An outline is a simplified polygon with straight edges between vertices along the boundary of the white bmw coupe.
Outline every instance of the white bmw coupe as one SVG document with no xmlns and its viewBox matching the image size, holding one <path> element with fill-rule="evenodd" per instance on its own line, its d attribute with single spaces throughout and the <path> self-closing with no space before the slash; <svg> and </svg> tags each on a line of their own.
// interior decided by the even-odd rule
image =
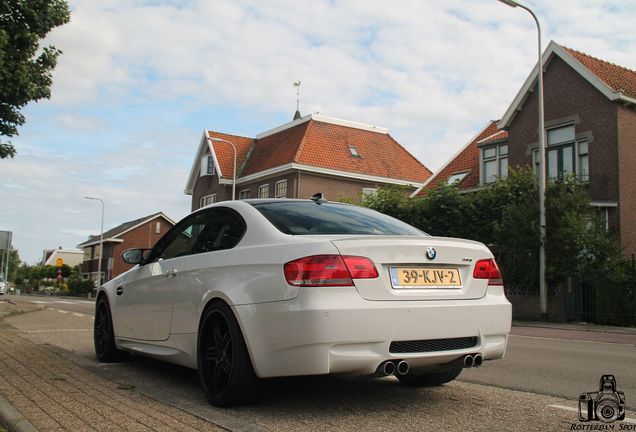
<svg viewBox="0 0 636 432">
<path fill-rule="evenodd" d="M 203 389 L 213 405 L 224 406 L 254 402 L 260 395 L 264 378 L 273 377 L 341 373 L 382 376 L 393 375 L 403 384 L 411 386 L 435 386 L 454 380 L 464 368 L 480 366 L 483 361 L 503 358 L 511 323 L 511 306 L 505 296 L 500 272 L 489 249 L 479 242 L 430 236 L 398 220 L 369 209 L 324 200 L 319 194 L 310 200 L 276 199 L 225 201 L 195 211 L 175 225 L 152 249 L 128 249 L 122 259 L 137 266 L 101 286 L 97 294 L 94 339 L 96 355 L 101 362 L 117 361 L 132 352 L 197 369 Z"/>
</svg>

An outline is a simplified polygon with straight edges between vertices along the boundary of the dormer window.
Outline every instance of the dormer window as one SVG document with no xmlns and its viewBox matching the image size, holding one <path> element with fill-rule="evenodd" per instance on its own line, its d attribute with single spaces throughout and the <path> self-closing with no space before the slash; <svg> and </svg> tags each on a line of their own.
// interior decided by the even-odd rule
<svg viewBox="0 0 636 432">
<path fill-rule="evenodd" d="M 359 158 L 361 157 L 356 147 L 350 146 L 349 147 L 350 154 L 354 157 L 358 157 Z"/>
<path fill-rule="evenodd" d="M 212 155 L 208 154 L 208 155 L 203 156 L 201 160 L 201 165 L 200 176 L 214 175 L 215 174 L 214 163 L 214 159 Z"/>
<path fill-rule="evenodd" d="M 455 173 L 448 178 L 447 183 L 449 185 L 453 185 L 458 184 L 466 178 L 470 172 L 471 171 L 467 171 L 465 172 Z"/>
</svg>

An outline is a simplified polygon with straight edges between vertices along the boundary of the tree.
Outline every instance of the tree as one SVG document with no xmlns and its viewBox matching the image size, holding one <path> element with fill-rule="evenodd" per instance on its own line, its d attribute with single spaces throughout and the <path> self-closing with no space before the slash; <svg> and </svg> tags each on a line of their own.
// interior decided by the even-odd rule
<svg viewBox="0 0 636 432">
<path fill-rule="evenodd" d="M 61 51 L 52 46 L 47 46 L 40 49 L 39 42 L 54 28 L 69 22 L 70 13 L 66 0 L 7 0 L 0 2 L 0 136 L 12 137 L 18 135 L 18 129 L 25 121 L 25 116 L 19 111 L 30 102 L 49 98 L 52 79 L 51 75 Z M 0 158 L 14 157 L 16 151 L 14 146 L 8 141 L 0 142 Z"/>
<path fill-rule="evenodd" d="M 4 260 L 8 259 L 8 273 L 6 276 L 6 281 L 12 281 L 15 279 L 18 268 L 20 264 L 20 260 L 19 255 L 17 250 L 11 250 L 7 255 L 6 250 L 0 250 L 0 255 L 2 255 Z M 4 267 L 0 269 L 0 274 L 4 273 L 5 268 Z M 6 263 L 6 261 L 3 262 Z"/>
<path fill-rule="evenodd" d="M 538 289 L 540 240 L 538 190 L 536 178 L 531 169 L 510 170 L 508 177 L 469 193 L 461 193 L 456 187 L 441 184 L 422 199 L 409 199 L 397 189 L 379 190 L 377 194 L 363 200 L 363 205 L 398 218 L 432 235 L 465 238 L 482 242 L 491 248 L 501 268 L 506 283 L 533 290 Z M 589 278 L 610 273 L 611 269 L 619 268 L 624 259 L 621 253 L 620 243 L 614 234 L 607 232 L 599 216 L 591 206 L 585 183 L 581 184 L 574 176 L 548 183 L 546 204 L 547 224 L 546 254 L 548 266 L 545 273 L 552 284 L 564 282 L 566 278 L 577 274 Z"/>
</svg>

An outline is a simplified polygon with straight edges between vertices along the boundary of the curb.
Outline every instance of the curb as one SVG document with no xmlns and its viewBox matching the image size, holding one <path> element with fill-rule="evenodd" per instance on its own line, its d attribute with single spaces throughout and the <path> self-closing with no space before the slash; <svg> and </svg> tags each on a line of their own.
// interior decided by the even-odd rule
<svg viewBox="0 0 636 432">
<path fill-rule="evenodd" d="M 513 319 L 512 327 L 524 327 L 541 328 L 561 330 L 603 333 L 630 335 L 636 335 L 636 328 L 632 327 L 601 326 L 597 326 L 585 324 L 571 324 L 565 323 L 561 324 L 557 323 L 541 322 L 514 321 Z"/>
<path fill-rule="evenodd" d="M 9 432 L 38 432 L 38 430 L 14 408 L 4 397 L 0 396 L 0 424 L 4 426 Z"/>
</svg>

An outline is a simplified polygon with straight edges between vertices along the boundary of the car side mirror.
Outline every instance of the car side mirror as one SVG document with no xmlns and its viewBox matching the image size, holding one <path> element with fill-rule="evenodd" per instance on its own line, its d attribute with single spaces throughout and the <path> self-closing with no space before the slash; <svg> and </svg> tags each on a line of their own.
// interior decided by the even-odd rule
<svg viewBox="0 0 636 432">
<path fill-rule="evenodd" d="M 145 259 L 146 253 L 149 249 L 138 248 L 129 249 L 125 250 L 122 254 L 122 258 L 124 262 L 135 265 L 138 264 L 145 264 Z"/>
</svg>

